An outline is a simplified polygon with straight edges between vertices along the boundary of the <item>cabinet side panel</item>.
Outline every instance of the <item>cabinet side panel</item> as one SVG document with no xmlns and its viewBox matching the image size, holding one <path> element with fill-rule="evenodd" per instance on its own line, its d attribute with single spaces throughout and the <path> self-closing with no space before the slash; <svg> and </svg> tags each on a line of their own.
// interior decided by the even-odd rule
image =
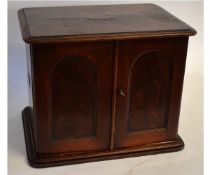
<svg viewBox="0 0 210 175">
<path fill-rule="evenodd" d="M 34 82 L 33 76 L 34 72 L 33 74 L 33 53 L 32 48 L 33 46 L 28 44 L 24 45 L 26 46 L 26 54 L 27 70 L 27 74 L 28 90 L 28 94 L 29 106 L 31 109 L 32 117 L 31 119 L 33 131 L 32 131 L 35 136 L 36 130 L 35 132 L 36 128 L 35 123 L 34 106 L 34 98 L 33 100 L 34 94 L 34 85 L 33 80 Z"/>
<path fill-rule="evenodd" d="M 54 139 L 63 139 L 67 138 L 70 139 L 86 137 L 95 137 L 96 125 L 95 126 L 96 116 L 96 107 L 97 79 L 97 72 L 96 67 L 91 62 L 86 59 L 79 57 L 70 57 L 62 60 L 57 63 L 53 70 L 51 74 L 50 85 L 51 88 L 50 93 L 51 113 L 52 117 L 52 133 L 51 133 Z"/>
<path fill-rule="evenodd" d="M 167 99 L 170 86 L 169 85 L 169 80 L 171 79 L 170 72 L 170 67 L 169 60 L 167 56 L 158 51 L 152 51 L 148 52 L 135 59 L 131 69 L 130 76 L 130 88 L 129 93 L 130 91 L 128 118 L 128 123 L 127 132 L 145 131 L 146 130 L 161 128 L 166 128 L 167 124 L 167 115 L 166 113 L 168 101 Z"/>
<path fill-rule="evenodd" d="M 32 88 L 33 90 L 32 85 L 33 87 L 32 79 L 33 81 L 32 74 L 32 63 L 31 58 L 32 60 L 31 50 L 31 46 L 28 44 L 24 45 L 26 46 L 26 55 L 27 69 L 27 73 L 28 89 L 29 105 L 31 107 L 33 107 L 33 99 L 32 90 L 33 92 Z"/>
</svg>

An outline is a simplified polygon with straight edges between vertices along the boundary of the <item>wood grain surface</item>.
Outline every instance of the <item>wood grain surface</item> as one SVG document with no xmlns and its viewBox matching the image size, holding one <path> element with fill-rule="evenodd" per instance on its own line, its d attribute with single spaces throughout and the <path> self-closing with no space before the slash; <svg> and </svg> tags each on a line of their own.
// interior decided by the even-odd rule
<svg viewBox="0 0 210 175">
<path fill-rule="evenodd" d="M 24 40 L 29 43 L 63 42 L 67 41 L 102 40 L 135 38 L 169 36 L 175 36 L 192 35 L 196 34 L 196 31 L 188 25 L 158 6 L 153 4 L 137 4 L 133 5 L 111 5 L 89 6 L 78 6 L 54 7 L 21 9 L 19 12 L 19 18 L 21 25 L 21 29 Z"/>
<path fill-rule="evenodd" d="M 136 5 L 91 6 L 71 7 L 27 8 L 19 10 L 19 17 L 23 38 L 27 44 L 27 55 L 29 98 L 30 105 L 23 110 L 23 120 L 28 158 L 30 164 L 35 167 L 42 167 L 69 164 L 108 159 L 159 153 L 181 150 L 184 146 L 182 139 L 178 136 L 179 117 L 189 35 L 197 34 L 195 30 L 158 6 L 151 4 Z"/>
</svg>

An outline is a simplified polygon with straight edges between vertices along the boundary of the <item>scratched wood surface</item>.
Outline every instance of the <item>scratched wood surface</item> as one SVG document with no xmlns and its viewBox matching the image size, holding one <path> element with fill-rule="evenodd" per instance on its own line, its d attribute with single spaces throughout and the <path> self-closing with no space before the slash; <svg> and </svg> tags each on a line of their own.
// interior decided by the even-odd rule
<svg viewBox="0 0 210 175">
<path fill-rule="evenodd" d="M 169 36 L 192 35 L 196 33 L 195 30 L 160 7 L 153 4 L 137 4 L 133 5 L 105 5 L 97 6 L 57 7 L 35 8 L 30 8 L 19 10 L 19 18 L 22 25 L 21 26 L 23 37 L 26 42 L 32 43 L 73 41 L 77 40 L 92 40 L 101 39 L 99 40 L 118 38 L 118 39 L 127 38 L 134 38 L 162 36 Z"/>
</svg>

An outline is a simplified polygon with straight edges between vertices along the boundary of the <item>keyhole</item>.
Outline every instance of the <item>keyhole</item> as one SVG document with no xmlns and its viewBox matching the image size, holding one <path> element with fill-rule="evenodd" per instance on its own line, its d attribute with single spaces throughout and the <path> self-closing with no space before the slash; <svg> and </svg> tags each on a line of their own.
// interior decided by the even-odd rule
<svg viewBox="0 0 210 175">
<path fill-rule="evenodd" d="M 122 89 L 120 89 L 120 94 L 119 92 L 120 96 L 126 96 Z"/>
</svg>

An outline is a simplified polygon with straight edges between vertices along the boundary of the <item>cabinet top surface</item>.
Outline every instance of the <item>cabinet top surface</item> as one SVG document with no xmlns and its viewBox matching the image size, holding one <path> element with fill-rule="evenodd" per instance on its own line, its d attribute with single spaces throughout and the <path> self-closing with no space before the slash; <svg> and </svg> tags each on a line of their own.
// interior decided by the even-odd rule
<svg viewBox="0 0 210 175">
<path fill-rule="evenodd" d="M 132 5 L 117 5 L 83 6 L 50 7 L 34 8 L 28 8 L 20 9 L 18 13 L 22 35 L 25 42 L 32 44 L 54 42 L 96 40 L 106 40 L 121 39 L 136 38 L 157 37 L 180 36 L 186 36 L 195 35 L 197 31 L 157 5 L 151 4 L 134 4 Z"/>
</svg>

